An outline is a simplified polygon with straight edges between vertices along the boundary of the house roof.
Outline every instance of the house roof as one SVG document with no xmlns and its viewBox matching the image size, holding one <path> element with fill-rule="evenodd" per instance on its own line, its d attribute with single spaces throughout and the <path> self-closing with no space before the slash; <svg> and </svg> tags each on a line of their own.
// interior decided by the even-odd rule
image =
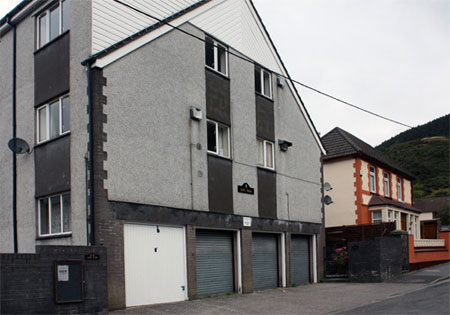
<svg viewBox="0 0 450 315">
<path fill-rule="evenodd" d="M 322 137 L 321 139 L 327 153 L 324 157 L 324 161 L 334 160 L 339 158 L 359 156 L 402 175 L 403 176 L 409 179 L 414 179 L 414 175 L 398 166 L 380 152 L 365 142 L 344 130 L 336 126 L 335 128 Z"/>
<path fill-rule="evenodd" d="M 420 213 L 425 212 L 421 210 L 401 202 L 395 201 L 391 199 L 382 197 L 378 195 L 372 195 L 372 196 L 369 202 L 369 207 L 374 206 L 392 206 L 406 210 L 415 212 Z"/>
<path fill-rule="evenodd" d="M 450 202 L 450 197 L 448 196 L 443 196 L 445 197 L 427 198 L 429 199 L 415 200 L 414 203 L 413 202 L 414 206 L 415 207 L 419 209 L 423 212 L 435 212 L 441 210 L 444 206 L 449 204 Z"/>
<path fill-rule="evenodd" d="M 31 0 L 23 0 L 15 7 L 3 17 L 1 18 L 0 23 L 0 27 L 6 23 L 9 17 L 10 18 L 11 18 L 18 13 L 31 2 L 33 1 Z"/>
</svg>

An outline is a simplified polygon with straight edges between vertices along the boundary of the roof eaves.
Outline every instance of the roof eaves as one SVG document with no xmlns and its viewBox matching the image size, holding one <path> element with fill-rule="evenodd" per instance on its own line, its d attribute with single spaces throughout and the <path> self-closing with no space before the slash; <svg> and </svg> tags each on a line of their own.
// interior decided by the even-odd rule
<svg viewBox="0 0 450 315">
<path fill-rule="evenodd" d="M 7 23 L 7 20 L 12 18 L 30 3 L 34 0 L 23 0 L 3 17 L 0 21 L 0 27 Z"/>
<path fill-rule="evenodd" d="M 208 2 L 212 0 L 201 0 L 186 8 L 177 12 L 170 16 L 162 20 L 155 23 L 144 29 L 106 48 L 96 53 L 85 60 L 80 64 L 85 65 L 89 63 L 93 63 L 97 59 L 103 57 L 128 44 L 135 40 L 156 29 L 171 22 L 173 20 L 187 13 Z"/>
</svg>

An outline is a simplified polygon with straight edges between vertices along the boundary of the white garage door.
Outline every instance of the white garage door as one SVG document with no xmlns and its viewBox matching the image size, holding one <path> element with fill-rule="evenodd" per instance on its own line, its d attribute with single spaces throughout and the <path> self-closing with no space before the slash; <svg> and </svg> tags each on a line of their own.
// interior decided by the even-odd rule
<svg viewBox="0 0 450 315">
<path fill-rule="evenodd" d="M 126 306 L 131 306 L 187 300 L 184 234 L 184 229 L 175 227 L 167 227 L 147 225 L 124 224 L 124 231 L 125 280 L 126 300 Z"/>
</svg>

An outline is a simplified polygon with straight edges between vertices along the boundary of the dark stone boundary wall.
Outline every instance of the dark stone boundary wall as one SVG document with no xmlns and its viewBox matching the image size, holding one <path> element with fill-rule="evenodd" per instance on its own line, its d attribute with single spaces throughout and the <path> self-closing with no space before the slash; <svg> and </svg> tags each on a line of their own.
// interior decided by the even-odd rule
<svg viewBox="0 0 450 315">
<path fill-rule="evenodd" d="M 0 314 L 30 314 L 81 313 L 107 313 L 107 265 L 106 248 L 97 246 L 93 247 L 81 246 L 36 246 L 36 254 L 0 254 L 0 301 Z M 54 271 L 54 264 L 55 260 L 81 260 L 84 274 L 84 298 L 83 302 L 59 304 L 55 304 Z M 87 254 L 94 254 L 99 256 L 99 260 L 85 260 Z"/>
</svg>

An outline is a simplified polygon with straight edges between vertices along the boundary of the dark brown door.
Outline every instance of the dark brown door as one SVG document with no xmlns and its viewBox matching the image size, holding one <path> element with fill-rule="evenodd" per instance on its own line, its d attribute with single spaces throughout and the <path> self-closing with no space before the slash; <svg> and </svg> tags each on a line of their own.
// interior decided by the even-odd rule
<svg viewBox="0 0 450 315">
<path fill-rule="evenodd" d="M 436 239 L 437 235 L 437 223 L 433 222 L 429 222 L 431 223 L 424 223 L 423 226 L 423 238 L 426 239 Z"/>
<path fill-rule="evenodd" d="M 401 215 L 401 230 L 407 231 L 407 215 L 403 213 Z"/>
</svg>

